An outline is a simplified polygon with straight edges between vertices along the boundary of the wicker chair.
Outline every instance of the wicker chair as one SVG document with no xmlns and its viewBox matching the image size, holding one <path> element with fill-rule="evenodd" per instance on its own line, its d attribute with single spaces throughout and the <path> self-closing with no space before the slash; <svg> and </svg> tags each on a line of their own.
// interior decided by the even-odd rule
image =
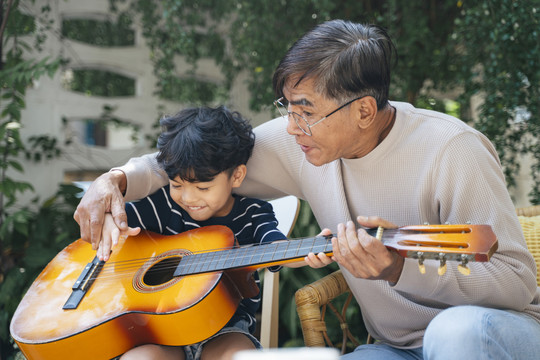
<svg viewBox="0 0 540 360">
<path fill-rule="evenodd" d="M 300 319 L 305 345 L 311 347 L 334 346 L 328 336 L 325 318 L 327 307 L 336 315 L 340 323 L 343 334 L 341 352 L 344 353 L 347 341 L 351 341 L 356 347 L 359 343 L 350 332 L 345 315 L 347 307 L 352 299 L 352 296 L 340 270 L 338 270 L 314 282 L 303 287 L 297 291 L 295 297 L 298 315 Z M 538 273 L 537 278 L 538 286 L 540 286 L 540 205 L 516 209 L 529 249 L 536 260 Z M 346 292 L 350 292 L 341 310 L 336 309 L 332 302 L 336 297 Z M 367 342 L 371 342 L 369 335 Z"/>
</svg>

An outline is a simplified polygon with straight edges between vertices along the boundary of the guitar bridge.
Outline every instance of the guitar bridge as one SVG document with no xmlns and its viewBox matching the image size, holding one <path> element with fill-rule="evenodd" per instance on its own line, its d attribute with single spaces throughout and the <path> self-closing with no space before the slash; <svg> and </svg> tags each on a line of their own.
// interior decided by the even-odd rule
<svg viewBox="0 0 540 360">
<path fill-rule="evenodd" d="M 72 310 L 77 308 L 86 293 L 97 277 L 101 271 L 105 262 L 100 260 L 96 257 L 94 257 L 93 261 L 87 264 L 72 287 L 72 292 L 70 296 L 66 302 L 63 307 L 64 310 Z"/>
</svg>

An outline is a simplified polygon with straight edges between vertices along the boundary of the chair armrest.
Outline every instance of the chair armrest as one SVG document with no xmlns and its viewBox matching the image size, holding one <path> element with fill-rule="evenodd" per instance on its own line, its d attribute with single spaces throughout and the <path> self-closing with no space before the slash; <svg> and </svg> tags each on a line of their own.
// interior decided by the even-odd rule
<svg viewBox="0 0 540 360">
<path fill-rule="evenodd" d="M 324 317 L 327 304 L 331 308 L 339 319 L 343 333 L 343 341 L 342 354 L 348 338 L 354 343 L 358 344 L 357 340 L 353 338 L 347 326 L 344 314 L 352 295 L 347 300 L 341 314 L 334 308 L 330 302 L 340 295 L 349 291 L 349 288 L 340 270 L 334 272 L 316 281 L 303 287 L 296 292 L 295 297 L 297 312 L 300 319 L 305 345 L 311 347 L 315 346 L 322 347 L 327 345 L 334 347 L 327 335 L 327 330 Z"/>
<path fill-rule="evenodd" d="M 537 206 L 530 206 L 516 209 L 516 212 L 518 216 L 525 216 L 530 217 L 540 215 L 540 205 L 535 205 Z"/>
<path fill-rule="evenodd" d="M 540 286 L 540 205 L 532 206 L 516 209 L 518 217 L 528 248 L 535 260 L 537 267 L 537 285 Z"/>
</svg>

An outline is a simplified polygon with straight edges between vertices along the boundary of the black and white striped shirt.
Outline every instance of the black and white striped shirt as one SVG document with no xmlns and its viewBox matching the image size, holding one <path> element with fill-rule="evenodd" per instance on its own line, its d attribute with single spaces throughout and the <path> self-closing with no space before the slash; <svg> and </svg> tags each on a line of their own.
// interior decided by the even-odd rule
<svg viewBox="0 0 540 360">
<path fill-rule="evenodd" d="M 196 221 L 171 198 L 168 184 L 151 195 L 136 202 L 126 203 L 126 210 L 129 227 L 137 227 L 165 235 L 172 235 L 205 226 L 216 225 L 223 225 L 228 227 L 232 230 L 239 245 L 259 244 L 287 238 L 277 228 L 277 223 L 271 204 L 261 200 L 233 195 L 235 200 L 231 213 L 223 217 L 216 217 L 203 221 Z M 237 312 L 242 312 L 249 316 L 251 322 L 250 329 L 255 330 L 255 313 L 260 305 L 260 294 L 252 298 L 243 299 Z M 255 281 L 259 283 L 258 273 L 255 271 Z M 275 267 L 270 270 L 277 271 L 280 267 Z"/>
</svg>

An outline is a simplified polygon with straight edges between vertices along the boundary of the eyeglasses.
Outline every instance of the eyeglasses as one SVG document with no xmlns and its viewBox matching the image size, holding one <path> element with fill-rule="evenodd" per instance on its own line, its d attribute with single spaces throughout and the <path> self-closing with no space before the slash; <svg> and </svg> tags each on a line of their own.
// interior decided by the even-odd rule
<svg viewBox="0 0 540 360">
<path fill-rule="evenodd" d="M 312 136 L 311 128 L 316 125 L 320 123 L 327 118 L 338 111 L 347 106 L 353 102 L 364 97 L 365 96 L 361 96 L 347 102 L 312 124 L 309 123 L 307 119 L 303 116 L 295 112 L 288 111 L 288 106 L 284 105 L 284 96 L 274 101 L 274 104 L 278 110 L 281 116 L 286 117 L 292 117 L 299 128 L 303 133 L 309 136 Z"/>
</svg>

